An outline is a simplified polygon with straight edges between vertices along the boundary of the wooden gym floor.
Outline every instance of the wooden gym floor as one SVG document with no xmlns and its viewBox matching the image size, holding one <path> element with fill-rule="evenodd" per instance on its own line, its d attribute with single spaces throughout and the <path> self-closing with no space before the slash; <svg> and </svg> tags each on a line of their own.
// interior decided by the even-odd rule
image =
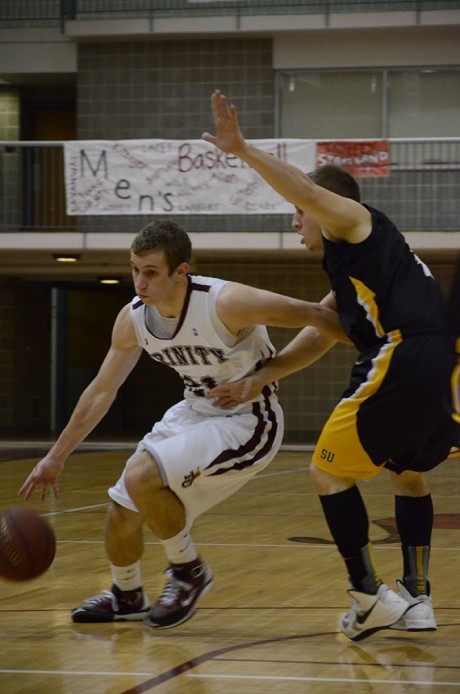
<svg viewBox="0 0 460 694">
<path fill-rule="evenodd" d="M 283 450 L 268 469 L 234 496 L 197 521 L 194 533 L 196 544 L 215 571 L 216 585 L 204 599 L 193 619 L 175 629 L 155 631 L 138 622 L 95 625 L 73 624 L 68 613 L 84 599 L 111 587 L 102 541 L 107 485 L 116 479 L 132 449 L 89 447 L 71 456 L 61 482 L 62 499 L 41 504 L 36 497 L 31 503 L 53 524 L 58 540 L 56 561 L 44 576 L 23 584 L 0 580 L 0 693 L 5 694 L 179 694 L 284 694 L 356 692 L 406 693 L 422 687 L 424 692 L 460 690 L 460 461 L 446 462 L 429 475 L 435 506 L 431 578 L 439 628 L 437 632 L 414 634 L 384 630 L 355 645 L 337 631 L 337 618 L 350 605 L 344 568 L 323 521 L 320 505 L 306 471 L 310 452 Z M 393 501 L 385 472 L 360 487 L 368 507 L 375 558 L 385 581 L 393 586 L 401 571 L 400 553 L 394 525 Z M 16 492 L 42 452 L 41 450 L 0 444 L 0 509 L 23 504 Z M 154 599 L 163 586 L 164 557 L 156 539 L 147 531 L 143 573 L 148 594 Z"/>
</svg>

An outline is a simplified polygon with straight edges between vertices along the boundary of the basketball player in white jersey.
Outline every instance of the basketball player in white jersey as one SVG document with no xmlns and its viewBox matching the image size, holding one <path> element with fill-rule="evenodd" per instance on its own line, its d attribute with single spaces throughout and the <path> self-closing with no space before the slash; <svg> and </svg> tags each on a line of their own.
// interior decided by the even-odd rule
<svg viewBox="0 0 460 694">
<path fill-rule="evenodd" d="M 275 457 L 283 438 L 283 414 L 276 395 L 277 383 L 271 383 L 250 401 L 220 413 L 205 396 L 214 387 L 254 373 L 276 354 L 265 326 L 291 327 L 315 326 L 319 331 L 318 352 L 326 351 L 341 333 L 336 312 L 324 305 L 305 302 L 236 283 L 190 274 L 191 245 L 188 235 L 174 223 L 157 221 L 146 226 L 134 239 L 131 249 L 132 275 L 137 296 L 121 310 L 114 324 L 111 346 L 96 377 L 83 392 L 68 423 L 48 454 L 38 463 L 19 491 L 27 500 L 37 488 L 43 501 L 51 487 L 58 497 L 58 480 L 67 458 L 107 413 L 120 387 L 138 361 L 143 349 L 155 360 L 175 369 L 183 379 L 184 399 L 169 409 L 139 444 L 116 484 L 109 489 L 110 502 L 106 520 L 105 543 L 112 574 L 112 590 L 88 599 L 71 612 L 74 622 L 109 622 L 117 620 L 144 620 L 150 627 L 167 628 L 183 623 L 195 613 L 198 600 L 206 594 L 213 582 L 211 570 L 197 552 L 190 532 L 194 519 L 235 492 Z M 143 550 L 142 528 L 144 521 L 162 543 L 168 563 L 166 586 L 153 607 L 143 589 L 140 560 Z"/>
</svg>

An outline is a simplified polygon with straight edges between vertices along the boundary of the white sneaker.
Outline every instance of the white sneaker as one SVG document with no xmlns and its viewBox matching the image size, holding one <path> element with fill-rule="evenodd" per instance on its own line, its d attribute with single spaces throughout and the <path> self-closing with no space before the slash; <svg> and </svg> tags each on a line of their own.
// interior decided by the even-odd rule
<svg viewBox="0 0 460 694">
<path fill-rule="evenodd" d="M 427 595 L 421 595 L 414 598 L 401 581 L 396 580 L 400 596 L 409 603 L 409 608 L 405 614 L 389 628 L 408 631 L 432 631 L 437 630 L 437 626 L 434 614 L 432 599 Z"/>
<path fill-rule="evenodd" d="M 339 624 L 341 630 L 347 637 L 354 641 L 362 640 L 378 630 L 386 628 L 398 621 L 409 608 L 409 603 L 383 583 L 375 595 L 368 594 L 352 590 L 347 591 L 355 600 L 348 612 L 341 617 Z"/>
</svg>

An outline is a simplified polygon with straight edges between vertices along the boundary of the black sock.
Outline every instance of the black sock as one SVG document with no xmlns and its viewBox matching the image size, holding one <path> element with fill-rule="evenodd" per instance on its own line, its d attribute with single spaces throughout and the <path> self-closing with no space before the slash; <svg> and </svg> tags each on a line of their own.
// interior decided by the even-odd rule
<svg viewBox="0 0 460 694">
<path fill-rule="evenodd" d="M 358 487 L 355 485 L 345 491 L 330 495 L 320 495 L 320 500 L 326 520 L 333 538 L 345 562 L 352 587 L 358 591 L 375 594 L 382 582 L 375 570 L 368 534 L 369 524 L 367 512 Z"/>
<path fill-rule="evenodd" d="M 430 595 L 430 587 L 428 576 L 431 536 L 434 514 L 431 494 L 420 497 L 395 496 L 395 513 L 397 528 L 401 539 L 403 559 L 403 583 L 414 597 L 423 594 Z"/>
</svg>

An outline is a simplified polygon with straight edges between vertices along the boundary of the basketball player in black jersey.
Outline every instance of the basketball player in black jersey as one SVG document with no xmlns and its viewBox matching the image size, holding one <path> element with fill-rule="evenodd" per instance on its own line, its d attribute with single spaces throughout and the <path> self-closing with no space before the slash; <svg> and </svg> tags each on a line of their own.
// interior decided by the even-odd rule
<svg viewBox="0 0 460 694">
<path fill-rule="evenodd" d="M 218 90 L 211 96 L 216 134 L 203 133 L 203 138 L 223 151 L 235 154 L 260 174 L 279 193 L 295 206 L 293 224 L 307 250 L 324 250 L 323 266 L 330 278 L 331 291 L 323 302 L 337 310 L 344 332 L 343 339 L 355 344 L 360 354 L 352 370 L 349 385 L 321 433 L 312 460 L 311 471 L 330 531 L 347 568 L 353 605 L 340 620 L 340 629 L 348 637 L 356 642 L 385 627 L 413 631 L 436 630 L 428 572 L 433 513 L 431 496 L 423 473 L 445 460 L 460 438 L 460 414 L 451 394 L 458 391 L 459 367 L 453 339 L 448 336 L 446 298 L 427 266 L 410 250 L 398 228 L 381 212 L 360 202 L 360 189 L 354 177 L 336 166 L 325 166 L 309 175 L 245 142 L 239 128 L 236 110 Z M 396 593 L 383 582 L 374 563 L 369 536 L 368 515 L 356 481 L 374 477 L 383 468 L 388 469 L 394 489 L 396 522 L 402 545 L 403 569 Z M 304 328 L 281 353 L 256 374 L 237 383 L 224 384 L 207 394 L 224 409 L 253 396 L 267 383 L 305 367 L 330 348 L 334 342 L 313 328 Z"/>
</svg>

